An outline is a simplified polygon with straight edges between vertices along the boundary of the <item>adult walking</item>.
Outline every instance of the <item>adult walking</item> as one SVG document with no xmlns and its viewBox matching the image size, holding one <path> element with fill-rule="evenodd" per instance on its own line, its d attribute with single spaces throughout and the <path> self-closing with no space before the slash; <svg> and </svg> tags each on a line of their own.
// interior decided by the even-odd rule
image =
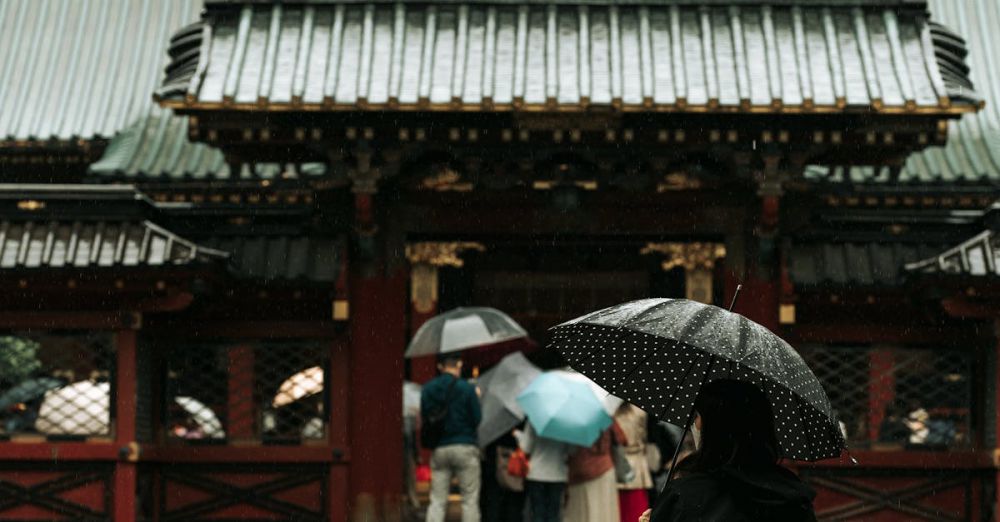
<svg viewBox="0 0 1000 522">
<path fill-rule="evenodd" d="M 621 522 L 635 522 L 642 513 L 650 507 L 648 492 L 653 486 L 652 475 L 650 469 L 650 461 L 647 457 L 647 447 L 652 449 L 654 464 L 659 469 L 660 451 L 654 446 L 648 446 L 647 431 L 647 415 L 644 411 L 632 404 L 625 402 L 617 409 L 614 420 L 623 432 L 629 444 L 625 448 L 625 455 L 635 475 L 630 482 L 618 484 L 620 516 Z"/>
<path fill-rule="evenodd" d="M 524 432 L 516 432 L 521 449 L 530 456 L 529 470 L 525 482 L 525 487 L 531 522 L 561 522 L 561 510 L 569 476 L 568 457 L 572 446 L 566 443 L 545 437 L 538 436 L 529 422 Z"/>
<path fill-rule="evenodd" d="M 501 458 L 501 454 L 508 455 L 518 448 L 518 442 L 512 434 L 508 433 L 484 448 L 484 459 L 482 469 L 482 483 L 480 499 L 480 504 L 483 522 L 523 522 L 523 516 L 526 496 L 523 486 L 523 480 L 513 478 L 507 472 L 508 458 Z M 501 475 L 507 480 L 499 480 Z"/>
<path fill-rule="evenodd" d="M 462 360 L 457 354 L 449 353 L 440 357 L 438 367 L 440 375 L 426 384 L 422 390 L 421 401 L 422 436 L 424 445 L 433 449 L 431 460 L 431 481 L 430 504 L 426 517 L 426 522 L 444 522 L 452 478 L 457 478 L 462 498 L 462 522 L 480 522 L 479 499 L 481 480 L 480 453 L 477 443 L 477 427 L 481 419 L 480 403 L 475 388 L 461 378 Z"/>
<path fill-rule="evenodd" d="M 581 448 L 570 455 L 569 466 L 569 482 L 566 507 L 563 519 L 566 522 L 617 522 L 620 516 L 618 490 L 612 448 L 614 444 L 628 446 L 628 440 L 617 423 L 612 423 L 611 427 L 604 431 L 595 443 L 590 448 Z"/>
<path fill-rule="evenodd" d="M 760 389 L 749 383 L 725 379 L 712 382 L 703 387 L 695 402 L 696 415 L 692 431 L 698 450 L 679 463 L 674 479 L 667 484 L 654 509 L 640 517 L 640 522 L 719 521 L 772 521 L 803 522 L 816 520 L 812 505 L 814 492 L 791 472 L 777 465 L 782 453 L 775 433 L 774 418 L 770 404 Z"/>
</svg>

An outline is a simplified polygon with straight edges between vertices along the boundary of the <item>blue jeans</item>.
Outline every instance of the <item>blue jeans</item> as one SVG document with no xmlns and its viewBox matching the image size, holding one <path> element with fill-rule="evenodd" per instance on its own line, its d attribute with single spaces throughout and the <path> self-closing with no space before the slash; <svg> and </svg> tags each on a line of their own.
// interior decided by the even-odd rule
<svg viewBox="0 0 1000 522">
<path fill-rule="evenodd" d="M 531 522 L 561 522 L 561 509 L 566 483 L 558 483 L 525 481 L 525 489 L 531 514 L 530 518 Z"/>
</svg>

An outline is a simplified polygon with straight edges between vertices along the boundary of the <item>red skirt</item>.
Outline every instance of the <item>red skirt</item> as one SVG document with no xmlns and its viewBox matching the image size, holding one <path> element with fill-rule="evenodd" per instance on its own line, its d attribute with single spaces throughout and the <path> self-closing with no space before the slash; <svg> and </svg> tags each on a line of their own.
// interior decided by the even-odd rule
<svg viewBox="0 0 1000 522">
<path fill-rule="evenodd" d="M 642 513 L 649 508 L 649 499 L 647 491 L 643 489 L 632 489 L 624 490 L 619 490 L 619 505 L 621 522 L 637 522 Z"/>
</svg>

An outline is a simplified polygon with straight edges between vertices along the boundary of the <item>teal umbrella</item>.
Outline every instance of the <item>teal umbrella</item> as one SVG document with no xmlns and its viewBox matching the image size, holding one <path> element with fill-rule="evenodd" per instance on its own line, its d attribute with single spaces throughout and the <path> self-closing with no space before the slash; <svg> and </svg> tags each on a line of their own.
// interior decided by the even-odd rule
<svg viewBox="0 0 1000 522">
<path fill-rule="evenodd" d="M 516 399 L 535 431 L 540 436 L 584 447 L 590 447 L 611 424 L 612 420 L 601 401 L 587 382 L 568 378 L 555 372 L 549 372 L 535 379 Z"/>
</svg>

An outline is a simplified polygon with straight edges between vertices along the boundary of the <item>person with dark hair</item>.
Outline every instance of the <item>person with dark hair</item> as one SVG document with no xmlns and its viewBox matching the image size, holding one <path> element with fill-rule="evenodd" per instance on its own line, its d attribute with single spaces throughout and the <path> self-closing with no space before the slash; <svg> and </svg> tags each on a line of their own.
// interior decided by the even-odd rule
<svg viewBox="0 0 1000 522">
<path fill-rule="evenodd" d="M 771 521 L 794 522 L 816 520 L 812 505 L 815 492 L 789 471 L 780 466 L 781 451 L 775 432 L 773 414 L 768 400 L 756 386 L 735 380 L 717 380 L 703 387 L 695 403 L 696 416 L 691 432 L 698 449 L 678 464 L 674 479 L 666 485 L 653 510 L 645 512 L 639 521 L 646 522 L 711 521 L 741 522 Z"/>
<path fill-rule="evenodd" d="M 481 483 L 481 456 L 477 443 L 477 430 L 481 417 L 479 398 L 475 388 L 462 378 L 462 359 L 454 354 L 448 354 L 439 358 L 438 368 L 440 375 L 426 384 L 422 389 L 420 406 L 422 427 L 421 431 L 422 443 L 433 450 L 431 458 L 431 480 L 430 503 L 426 516 L 427 522 L 444 522 L 452 478 L 457 478 L 462 498 L 462 522 L 480 522 L 479 498 Z"/>
</svg>

